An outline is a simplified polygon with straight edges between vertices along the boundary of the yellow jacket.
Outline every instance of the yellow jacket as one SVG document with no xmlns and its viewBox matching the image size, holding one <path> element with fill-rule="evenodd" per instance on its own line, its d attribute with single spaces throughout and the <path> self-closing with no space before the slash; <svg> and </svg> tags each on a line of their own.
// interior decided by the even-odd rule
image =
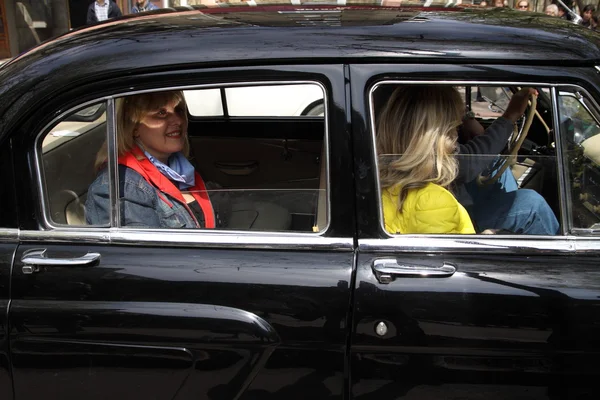
<svg viewBox="0 0 600 400">
<path fill-rule="evenodd" d="M 418 233 L 440 234 L 444 233 L 451 234 L 474 234 L 475 230 L 466 209 L 461 205 L 449 191 L 438 185 L 429 182 L 425 187 L 409 190 L 400 212 L 397 207 L 400 188 L 396 186 L 384 189 L 382 195 L 383 211 L 386 230 L 392 234 L 401 233 L 405 234 Z"/>
</svg>

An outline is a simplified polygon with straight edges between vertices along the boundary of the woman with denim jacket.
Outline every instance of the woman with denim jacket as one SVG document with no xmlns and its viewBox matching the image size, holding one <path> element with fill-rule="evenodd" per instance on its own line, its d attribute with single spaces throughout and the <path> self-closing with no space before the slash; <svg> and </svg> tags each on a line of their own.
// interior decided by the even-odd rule
<svg viewBox="0 0 600 400">
<path fill-rule="evenodd" d="M 117 134 L 119 185 L 120 222 L 122 227 L 171 228 L 217 228 L 227 225 L 225 221 L 227 202 L 217 196 L 208 194 L 209 185 L 204 182 L 187 158 L 189 151 L 187 111 L 182 91 L 171 91 L 133 95 L 120 100 L 117 115 Z M 95 225 L 109 224 L 110 210 L 109 181 L 106 144 L 99 152 L 96 162 L 98 176 L 89 188 L 85 207 L 87 224 Z"/>
</svg>

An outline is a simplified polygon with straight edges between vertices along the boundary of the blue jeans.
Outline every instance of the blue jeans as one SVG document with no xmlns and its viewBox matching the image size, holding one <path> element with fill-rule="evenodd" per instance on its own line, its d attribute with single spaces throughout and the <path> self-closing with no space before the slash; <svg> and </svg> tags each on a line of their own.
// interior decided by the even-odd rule
<svg viewBox="0 0 600 400">
<path fill-rule="evenodd" d="M 519 189 L 516 180 L 508 168 L 494 185 L 479 187 L 476 181 L 469 182 L 466 187 L 473 200 L 473 206 L 466 207 L 478 230 L 491 229 L 504 229 L 518 234 L 539 235 L 557 235 L 559 224 L 552 210 L 543 197 L 534 190 L 526 189 Z"/>
</svg>

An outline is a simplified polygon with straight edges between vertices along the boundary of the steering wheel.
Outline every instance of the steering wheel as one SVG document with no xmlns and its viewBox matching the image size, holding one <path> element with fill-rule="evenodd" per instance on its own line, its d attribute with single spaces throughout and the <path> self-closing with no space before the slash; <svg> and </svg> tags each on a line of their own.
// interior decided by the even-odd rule
<svg viewBox="0 0 600 400">
<path fill-rule="evenodd" d="M 477 179 L 478 186 L 482 186 L 494 184 L 506 170 L 506 169 L 515 164 L 519 151 L 528 133 L 534 117 L 536 114 L 537 100 L 537 96 L 531 96 L 524 123 L 520 130 L 515 123 L 513 133 L 509 139 L 507 149 L 502 153 L 501 153 L 499 158 L 489 170 L 492 172 L 488 175 L 481 174 Z"/>
</svg>

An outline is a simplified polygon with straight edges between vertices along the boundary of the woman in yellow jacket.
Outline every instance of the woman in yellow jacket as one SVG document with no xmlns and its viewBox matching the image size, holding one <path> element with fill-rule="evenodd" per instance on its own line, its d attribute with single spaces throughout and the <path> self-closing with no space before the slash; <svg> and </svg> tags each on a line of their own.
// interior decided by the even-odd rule
<svg viewBox="0 0 600 400">
<path fill-rule="evenodd" d="M 472 234 L 476 232 L 468 213 L 448 189 L 458 175 L 457 148 L 457 130 L 465 113 L 465 105 L 458 92 L 451 86 L 409 85 L 396 88 L 378 118 L 376 144 L 379 157 L 379 169 L 385 227 L 388 232 L 393 234 L 426 233 Z M 515 95 L 504 116 L 509 128 L 525 110 L 528 95 L 535 94 L 535 89 L 524 89 L 519 95 Z"/>
</svg>

